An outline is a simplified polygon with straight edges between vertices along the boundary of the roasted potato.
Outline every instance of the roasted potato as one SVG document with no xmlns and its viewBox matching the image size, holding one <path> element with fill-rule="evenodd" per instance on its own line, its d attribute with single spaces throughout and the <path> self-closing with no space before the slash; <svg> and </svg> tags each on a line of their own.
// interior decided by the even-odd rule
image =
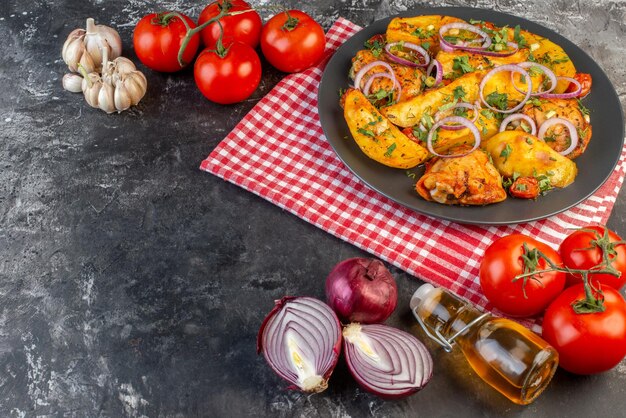
<svg viewBox="0 0 626 418">
<path fill-rule="evenodd" d="M 344 116 L 353 137 L 362 151 L 369 157 L 381 163 L 390 167 L 406 169 L 414 167 L 423 162 L 428 156 L 428 151 L 417 143 L 412 141 L 384 117 L 380 113 L 359 90 L 351 89 L 345 93 L 344 106 Z"/>
<path fill-rule="evenodd" d="M 463 75 L 470 67 L 472 70 L 487 70 L 499 65 L 523 62 L 527 60 L 530 53 L 528 49 L 521 49 L 514 54 L 507 57 L 494 57 L 458 50 L 450 52 L 440 51 L 437 53 L 436 58 L 442 65 L 443 71 L 443 78 L 447 80 L 453 80 Z M 459 65 L 460 62 L 464 65 Z"/>
<path fill-rule="evenodd" d="M 438 111 L 440 107 L 454 100 L 455 90 L 459 87 L 463 89 L 463 95 L 462 100 L 466 102 L 473 103 L 478 97 L 479 84 L 485 72 L 476 71 L 465 75 L 446 86 L 436 89 L 429 90 L 407 101 L 388 106 L 381 109 L 381 113 L 388 118 L 396 125 L 403 127 L 409 127 L 418 125 L 425 112 L 432 116 Z"/>
<path fill-rule="evenodd" d="M 519 176 L 528 177 L 546 176 L 553 187 L 565 187 L 573 182 L 577 174 L 577 165 L 567 158 L 562 156 L 536 137 L 521 131 L 504 131 L 481 143 L 481 147 L 490 155 L 494 165 L 503 177 L 510 178 Z"/>
<path fill-rule="evenodd" d="M 397 42 L 401 41 L 410 42 L 424 46 L 433 56 L 439 49 L 439 30 L 443 25 L 454 22 L 464 22 L 463 20 L 455 17 L 436 15 L 427 15 L 425 16 L 420 16 L 404 18 L 396 18 L 392 19 L 387 28 L 386 35 L 387 42 Z"/>
</svg>

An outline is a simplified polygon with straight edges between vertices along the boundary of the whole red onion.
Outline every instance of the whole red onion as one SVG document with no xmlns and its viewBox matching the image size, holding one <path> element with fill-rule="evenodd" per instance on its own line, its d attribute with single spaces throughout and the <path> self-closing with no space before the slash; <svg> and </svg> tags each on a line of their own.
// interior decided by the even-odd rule
<svg viewBox="0 0 626 418">
<path fill-rule="evenodd" d="M 328 303 L 344 322 L 356 322 L 368 324 L 384 322 L 396 308 L 397 302 L 397 288 L 394 278 L 381 261 L 375 259 L 359 258 L 352 258 L 343 261 L 336 265 L 330 273 L 326 281 L 325 289 Z"/>
</svg>

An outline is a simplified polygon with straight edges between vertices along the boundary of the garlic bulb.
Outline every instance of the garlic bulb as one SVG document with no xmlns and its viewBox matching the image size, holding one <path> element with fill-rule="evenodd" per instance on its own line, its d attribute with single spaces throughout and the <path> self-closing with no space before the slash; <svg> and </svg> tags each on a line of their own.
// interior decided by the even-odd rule
<svg viewBox="0 0 626 418">
<path fill-rule="evenodd" d="M 94 72 L 85 75 L 82 82 L 82 89 L 85 99 L 90 106 L 101 109 L 108 113 L 123 111 L 134 105 L 138 104 L 145 94 L 147 89 L 147 78 L 139 71 L 138 71 L 132 61 L 123 57 L 118 57 L 112 61 L 108 61 L 105 51 L 104 58 L 104 63 L 102 69 L 102 76 Z"/>
<path fill-rule="evenodd" d="M 72 72 L 79 72 L 78 68 L 79 64 L 89 73 L 96 71 L 101 71 L 103 60 L 105 50 L 109 59 L 114 59 L 120 56 L 122 51 L 122 44 L 121 39 L 117 31 L 104 25 L 96 25 L 93 18 L 88 18 L 86 24 L 86 30 L 82 29 L 76 29 L 69 34 L 63 46 L 62 55 L 64 61 Z"/>
</svg>

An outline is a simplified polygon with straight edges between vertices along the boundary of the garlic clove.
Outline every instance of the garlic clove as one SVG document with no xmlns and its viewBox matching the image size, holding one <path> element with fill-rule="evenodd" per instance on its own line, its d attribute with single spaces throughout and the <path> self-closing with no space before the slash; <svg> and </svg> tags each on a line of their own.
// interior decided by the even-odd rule
<svg viewBox="0 0 626 418">
<path fill-rule="evenodd" d="M 108 83 L 103 83 L 98 94 L 98 107 L 103 110 L 107 113 L 112 113 L 116 110 L 115 106 L 114 97 L 114 88 L 112 84 Z"/>
<path fill-rule="evenodd" d="M 103 83 L 100 77 L 97 73 L 90 73 L 83 79 L 81 87 L 86 101 L 91 107 L 98 108 L 98 99 L 101 88 Z"/>
<path fill-rule="evenodd" d="M 91 73 L 96 71 L 96 65 L 91 55 L 85 50 L 80 59 L 79 64 L 84 68 L 87 73 Z"/>
<path fill-rule="evenodd" d="M 83 79 L 79 74 L 68 73 L 63 76 L 62 80 L 62 84 L 64 89 L 71 92 L 76 93 L 82 92 L 82 85 Z"/>
<path fill-rule="evenodd" d="M 114 62 L 115 68 L 117 72 L 121 74 L 130 73 L 134 71 L 136 71 L 136 67 L 134 63 L 129 59 L 124 57 L 119 57 L 114 60 Z"/>
<path fill-rule="evenodd" d="M 115 88 L 114 93 L 114 104 L 116 109 L 118 113 L 127 109 L 133 104 L 128 91 L 123 83 L 118 83 Z"/>
<path fill-rule="evenodd" d="M 83 42 L 79 39 L 75 39 L 74 41 L 70 42 L 66 48 L 64 48 L 64 52 L 63 57 L 64 61 L 68 66 L 69 70 L 73 72 L 78 72 L 78 65 L 83 55 L 84 55 L 85 49 Z"/>
<path fill-rule="evenodd" d="M 81 44 L 85 34 L 85 30 L 81 29 L 74 29 L 68 36 L 65 42 L 64 43 L 62 50 L 62 56 L 65 62 L 67 63 L 65 56 L 69 47 L 74 41 L 79 40 Z"/>
<path fill-rule="evenodd" d="M 144 96 L 146 92 L 147 81 L 144 75 L 141 72 L 137 71 L 136 72 L 126 77 L 123 81 L 125 87 L 131 100 L 132 105 L 137 105 Z"/>
<path fill-rule="evenodd" d="M 122 51 L 122 41 L 117 31 L 105 25 L 96 25 L 93 18 L 88 18 L 86 24 L 85 45 L 94 58 L 96 62 L 103 63 L 102 54 L 102 50 L 106 48 L 108 51 L 108 59 L 112 60 L 120 56 Z"/>
</svg>

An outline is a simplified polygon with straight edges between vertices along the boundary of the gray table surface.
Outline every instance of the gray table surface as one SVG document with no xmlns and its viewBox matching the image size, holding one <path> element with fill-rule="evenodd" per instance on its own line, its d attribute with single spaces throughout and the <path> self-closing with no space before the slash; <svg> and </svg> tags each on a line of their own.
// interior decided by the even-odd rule
<svg viewBox="0 0 626 418">
<path fill-rule="evenodd" d="M 511 416 L 522 417 L 624 416 L 626 408 L 626 362 L 602 375 L 578 377 L 559 370 L 549 389 L 532 406 L 515 406 L 481 383 L 457 353 L 448 355 L 434 349 L 435 377 L 423 391 L 403 401 L 384 401 L 359 389 L 340 363 L 326 392 L 313 396 L 290 391 L 255 352 L 255 338 L 259 325 L 275 300 L 286 294 L 323 297 L 323 281 L 332 266 L 343 259 L 366 254 L 244 190 L 198 170 L 199 163 L 259 99 L 283 76 L 265 64 L 262 83 L 250 99 L 234 106 L 220 106 L 207 102 L 195 88 L 191 71 L 168 76 L 147 70 L 149 93 L 135 110 L 112 116 L 88 107 L 81 98 L 61 90 L 60 80 L 66 68 L 60 58 L 61 45 L 71 29 L 81 26 L 88 15 L 118 28 L 124 43 L 124 54 L 136 61 L 131 41 L 134 24 L 147 12 L 176 9 L 196 18 L 205 3 L 196 1 L 89 0 L 85 1 L 3 0 L 0 9 L 0 318 L 0 416 L 103 417 L 263 416 L 354 417 L 370 416 L 465 417 Z M 513 1 L 506 0 L 425 2 L 362 0 L 277 3 L 306 10 L 327 29 L 339 15 L 361 25 L 421 5 L 484 7 L 523 16 L 554 29 L 584 49 L 605 69 L 624 103 L 626 92 L 625 1 Z M 407 307 L 408 299 L 420 280 L 392 267 L 400 290 L 400 303 L 389 323 L 407 329 L 415 326 Z M 608 226 L 626 236 L 626 191 L 622 189 Z"/>
</svg>

